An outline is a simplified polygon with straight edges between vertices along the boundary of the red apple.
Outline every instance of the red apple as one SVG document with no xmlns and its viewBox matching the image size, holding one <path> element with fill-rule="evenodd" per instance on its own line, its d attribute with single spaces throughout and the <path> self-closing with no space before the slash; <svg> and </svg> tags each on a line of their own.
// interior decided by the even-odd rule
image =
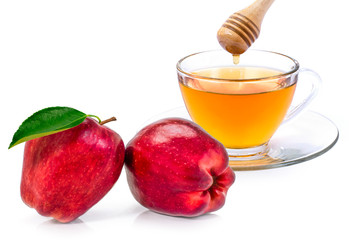
<svg viewBox="0 0 355 240">
<path fill-rule="evenodd" d="M 169 215 L 191 217 L 197 216 L 220 209 L 224 204 L 228 188 L 232 185 L 235 179 L 235 175 L 232 169 L 228 165 L 228 155 L 223 145 L 212 137 L 200 127 L 196 124 L 188 120 L 176 118 L 167 118 L 151 124 L 141 130 L 127 145 L 125 159 L 125 167 L 129 186 L 133 195 L 138 202 L 147 208 L 157 212 Z"/>
<path fill-rule="evenodd" d="M 36 209 L 40 215 L 50 216 L 61 222 L 69 222 L 79 217 L 105 196 L 117 180 L 123 167 L 125 147 L 121 137 L 114 131 L 100 124 L 91 118 L 87 118 L 84 122 L 73 128 L 57 133 L 28 141 L 25 146 L 23 167 L 21 185 L 21 196 L 23 200 L 27 205 Z"/>
</svg>

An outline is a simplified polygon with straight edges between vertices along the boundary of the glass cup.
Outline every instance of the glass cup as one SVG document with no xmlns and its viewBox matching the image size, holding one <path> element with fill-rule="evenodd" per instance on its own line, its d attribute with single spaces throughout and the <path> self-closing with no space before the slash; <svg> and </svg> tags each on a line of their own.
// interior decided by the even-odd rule
<svg viewBox="0 0 355 240">
<path fill-rule="evenodd" d="M 183 58 L 177 63 L 178 80 L 181 92 L 188 112 L 193 121 L 199 125 L 225 146 L 229 155 L 231 166 L 234 161 L 244 161 L 268 159 L 268 142 L 281 124 L 295 117 L 307 106 L 317 93 L 320 85 L 320 78 L 316 73 L 308 69 L 300 69 L 299 63 L 295 59 L 279 53 L 257 50 L 249 50 L 240 56 L 239 63 L 234 65 L 232 55 L 223 50 L 216 50 L 196 53 Z M 295 106 L 291 106 L 301 73 L 308 73 L 310 77 L 304 79 L 310 84 L 310 92 Z"/>
</svg>

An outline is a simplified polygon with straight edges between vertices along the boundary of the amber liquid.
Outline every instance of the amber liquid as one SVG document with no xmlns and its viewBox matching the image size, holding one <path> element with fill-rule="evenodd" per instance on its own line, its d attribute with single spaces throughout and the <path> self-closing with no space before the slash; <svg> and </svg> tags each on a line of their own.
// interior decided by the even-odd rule
<svg viewBox="0 0 355 240">
<path fill-rule="evenodd" d="M 227 79 L 245 79 L 266 78 L 269 80 L 245 81 L 235 81 L 203 80 L 196 78 L 180 79 L 180 87 L 185 104 L 192 119 L 203 128 L 228 148 L 246 148 L 258 146 L 267 143 L 283 120 L 291 103 L 296 85 L 285 86 L 288 80 L 283 77 L 270 77 L 282 74 L 281 72 L 266 68 L 246 67 L 226 67 L 224 68 L 215 68 L 200 70 L 193 73 L 200 76 Z"/>
</svg>

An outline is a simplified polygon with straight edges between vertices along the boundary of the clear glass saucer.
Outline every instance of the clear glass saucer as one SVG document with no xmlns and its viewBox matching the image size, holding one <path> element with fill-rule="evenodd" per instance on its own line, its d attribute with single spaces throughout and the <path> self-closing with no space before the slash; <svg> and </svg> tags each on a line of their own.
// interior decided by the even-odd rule
<svg viewBox="0 0 355 240">
<path fill-rule="evenodd" d="M 268 144 L 268 150 L 267 154 L 248 160 L 240 160 L 236 157 L 230 156 L 229 163 L 233 170 L 253 170 L 266 169 L 292 165 L 310 160 L 323 154 L 333 147 L 336 143 L 339 136 L 339 132 L 335 124 L 330 120 L 321 114 L 311 111 L 305 111 L 294 119 L 281 125 Z M 160 119 L 170 117 L 179 117 L 191 120 L 185 107 L 178 107 L 159 114 L 151 118 L 145 122 L 145 125 Z"/>
</svg>

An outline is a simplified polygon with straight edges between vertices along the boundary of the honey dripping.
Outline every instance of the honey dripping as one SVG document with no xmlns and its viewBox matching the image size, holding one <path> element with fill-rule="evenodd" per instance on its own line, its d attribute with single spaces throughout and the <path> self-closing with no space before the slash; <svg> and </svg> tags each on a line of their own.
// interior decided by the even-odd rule
<svg viewBox="0 0 355 240">
<path fill-rule="evenodd" d="M 233 56 L 233 62 L 235 65 L 239 64 L 240 59 L 240 55 L 238 54 L 234 55 Z"/>
</svg>

